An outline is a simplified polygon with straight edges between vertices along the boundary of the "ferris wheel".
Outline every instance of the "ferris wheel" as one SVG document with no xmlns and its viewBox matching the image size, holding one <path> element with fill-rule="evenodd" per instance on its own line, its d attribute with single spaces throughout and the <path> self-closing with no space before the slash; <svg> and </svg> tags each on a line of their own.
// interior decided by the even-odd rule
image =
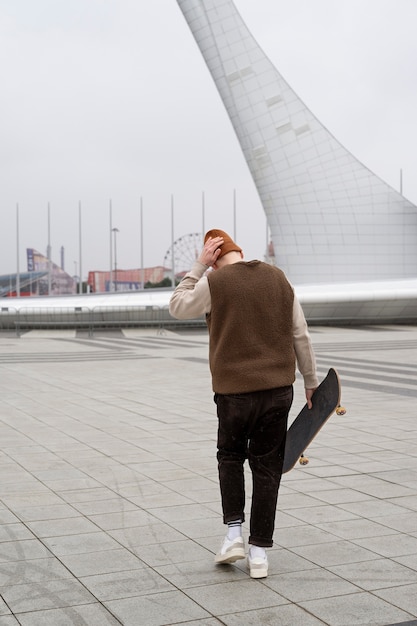
<svg viewBox="0 0 417 626">
<path fill-rule="evenodd" d="M 175 240 L 165 254 L 163 265 L 167 268 L 174 269 L 176 275 L 181 273 L 190 271 L 194 263 L 198 257 L 203 246 L 203 238 L 201 233 L 189 233 Z"/>
</svg>

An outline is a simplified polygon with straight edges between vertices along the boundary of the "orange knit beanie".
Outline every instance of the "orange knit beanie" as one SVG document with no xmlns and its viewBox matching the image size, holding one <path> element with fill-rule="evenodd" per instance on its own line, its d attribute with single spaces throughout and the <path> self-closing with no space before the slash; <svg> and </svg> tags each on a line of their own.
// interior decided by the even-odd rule
<svg viewBox="0 0 417 626">
<path fill-rule="evenodd" d="M 205 244 L 208 238 L 222 237 L 224 240 L 223 244 L 220 246 L 221 252 L 218 258 L 220 258 L 226 254 L 232 251 L 242 252 L 242 250 L 225 231 L 218 229 L 212 229 L 207 232 L 204 238 L 204 242 Z"/>
</svg>

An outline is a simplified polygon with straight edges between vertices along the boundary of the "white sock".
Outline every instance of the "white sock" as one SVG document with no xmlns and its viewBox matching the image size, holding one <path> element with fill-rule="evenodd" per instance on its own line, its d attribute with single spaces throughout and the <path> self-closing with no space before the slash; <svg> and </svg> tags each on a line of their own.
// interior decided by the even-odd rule
<svg viewBox="0 0 417 626">
<path fill-rule="evenodd" d="M 265 548 L 253 545 L 251 545 L 249 550 L 249 554 L 251 559 L 258 558 L 265 559 L 266 557 L 266 552 Z"/>
<path fill-rule="evenodd" d="M 238 537 L 242 536 L 242 530 L 241 523 L 240 519 L 235 521 L 231 522 L 228 523 L 228 527 L 227 538 L 232 541 Z"/>
</svg>

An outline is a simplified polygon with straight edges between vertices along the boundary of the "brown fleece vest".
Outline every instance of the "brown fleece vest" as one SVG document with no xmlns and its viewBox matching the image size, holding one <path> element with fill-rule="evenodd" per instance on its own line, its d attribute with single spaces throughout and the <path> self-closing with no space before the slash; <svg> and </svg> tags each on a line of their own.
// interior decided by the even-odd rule
<svg viewBox="0 0 417 626">
<path fill-rule="evenodd" d="M 211 297 L 211 312 L 207 316 L 210 339 L 209 348 L 210 367 L 214 391 L 221 394 L 243 393 L 291 385 L 295 379 L 295 354 L 293 346 L 293 289 L 280 269 L 259 261 L 233 263 L 208 274 Z"/>
</svg>

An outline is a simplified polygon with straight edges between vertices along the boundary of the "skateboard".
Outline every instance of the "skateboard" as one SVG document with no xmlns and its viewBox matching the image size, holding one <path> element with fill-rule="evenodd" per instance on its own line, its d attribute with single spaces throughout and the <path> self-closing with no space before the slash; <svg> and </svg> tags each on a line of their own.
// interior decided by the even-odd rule
<svg viewBox="0 0 417 626">
<path fill-rule="evenodd" d="M 345 414 L 346 410 L 340 406 L 341 387 L 339 377 L 337 371 L 331 368 L 326 376 L 314 393 L 312 400 L 313 407 L 310 409 L 305 405 L 289 428 L 287 434 L 286 444 L 284 458 L 283 473 L 290 471 L 299 459 L 302 465 L 308 464 L 308 459 L 303 454 L 308 446 L 318 433 L 322 427 L 335 411 L 340 415 Z"/>
</svg>

